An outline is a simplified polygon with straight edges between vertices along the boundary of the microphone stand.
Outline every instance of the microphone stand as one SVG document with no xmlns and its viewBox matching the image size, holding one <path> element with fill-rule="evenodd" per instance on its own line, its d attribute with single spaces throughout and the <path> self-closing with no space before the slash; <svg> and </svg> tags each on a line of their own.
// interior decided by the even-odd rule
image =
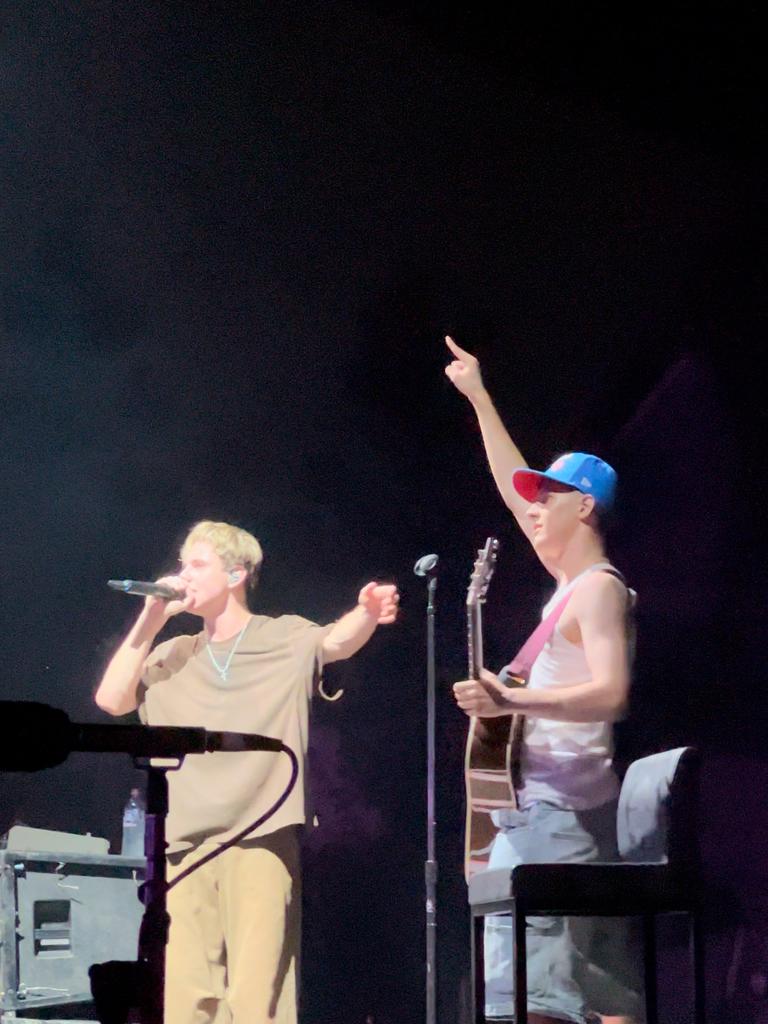
<svg viewBox="0 0 768 1024">
<path fill-rule="evenodd" d="M 177 764 L 170 766 L 154 766 L 148 758 L 135 758 L 135 765 L 147 771 L 145 834 L 145 851 L 146 861 L 144 881 L 140 889 L 140 897 L 144 907 L 138 938 L 137 961 L 109 961 L 92 965 L 89 970 L 93 997 L 101 1024 L 125 1024 L 133 1008 L 140 1010 L 141 1024 L 164 1024 L 165 958 L 170 922 L 166 904 L 165 820 L 168 812 L 167 771 L 179 769 L 184 757 L 181 753 Z"/>
<path fill-rule="evenodd" d="M 146 865 L 142 899 L 145 907 L 139 934 L 138 957 L 146 972 L 148 985 L 140 995 L 143 1011 L 142 1019 L 145 1024 L 164 1024 L 165 958 L 170 921 L 166 905 L 166 889 L 165 822 L 168 810 L 167 768 L 154 766 L 148 760 L 139 765 L 147 769 L 147 789 L 145 831 L 145 845 Z"/>
<path fill-rule="evenodd" d="M 435 851 L 435 614 L 435 595 L 437 584 L 436 568 L 438 559 L 436 555 L 427 555 L 420 559 L 414 568 L 416 575 L 427 577 L 427 807 L 427 858 L 425 864 L 426 955 L 426 1024 L 436 1024 L 437 971 L 436 950 L 437 926 L 437 891 L 438 867 Z"/>
<path fill-rule="evenodd" d="M 41 703 L 0 701 L 0 716 L 7 730 L 0 752 L 0 771 L 35 771 L 54 767 L 64 762 L 72 751 L 119 752 L 133 755 L 136 765 L 148 771 L 145 841 L 146 863 L 145 880 L 140 893 L 144 908 L 138 943 L 138 959 L 134 962 L 111 961 L 90 966 L 91 989 L 101 1024 L 125 1024 L 132 1009 L 139 1008 L 141 1024 L 163 1024 L 165 957 L 169 925 L 166 901 L 165 823 L 168 807 L 167 771 L 179 768 L 186 754 L 214 751 L 264 750 L 289 753 L 280 740 L 262 736 L 228 732 L 213 732 L 197 727 L 161 727 L 125 725 L 96 725 L 72 723 L 64 711 Z M 159 766 L 152 763 L 154 757 L 176 762 Z"/>
</svg>

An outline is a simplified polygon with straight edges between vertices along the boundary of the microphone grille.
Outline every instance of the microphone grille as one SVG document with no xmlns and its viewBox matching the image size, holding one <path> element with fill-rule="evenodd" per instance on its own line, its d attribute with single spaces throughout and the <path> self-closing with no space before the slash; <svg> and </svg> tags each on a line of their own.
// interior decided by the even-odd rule
<svg viewBox="0 0 768 1024">
<path fill-rule="evenodd" d="M 123 580 L 111 579 L 107 581 L 108 587 L 118 591 L 127 592 L 132 583 L 132 580 Z"/>
<path fill-rule="evenodd" d="M 421 576 L 425 576 L 430 572 L 434 570 L 437 565 L 439 560 L 437 554 L 432 553 L 423 556 L 416 562 L 413 570 L 416 575 Z"/>
</svg>

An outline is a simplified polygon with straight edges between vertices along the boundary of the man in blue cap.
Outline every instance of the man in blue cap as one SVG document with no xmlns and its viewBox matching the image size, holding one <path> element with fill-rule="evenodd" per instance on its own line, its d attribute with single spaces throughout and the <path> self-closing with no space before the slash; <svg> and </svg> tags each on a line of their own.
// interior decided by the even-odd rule
<svg viewBox="0 0 768 1024">
<path fill-rule="evenodd" d="M 484 669 L 480 680 L 464 680 L 454 685 L 455 700 L 467 715 L 481 719 L 514 714 L 525 715 L 516 781 L 517 810 L 495 810 L 492 815 L 497 830 L 488 866 L 497 869 L 525 862 L 608 860 L 616 857 L 615 821 L 619 783 L 612 765 L 612 722 L 622 715 L 627 702 L 630 682 L 629 614 L 633 596 L 606 555 L 600 522 L 614 503 L 616 472 L 598 456 L 579 452 L 565 453 L 544 471 L 531 470 L 503 424 L 484 385 L 477 359 L 446 337 L 453 359 L 444 372 L 455 386 L 471 403 L 477 416 L 489 462 L 499 493 L 558 587 L 542 612 L 542 620 L 559 608 L 561 612 L 547 642 L 533 663 L 526 688 L 507 688 L 497 675 Z M 550 1024 L 564 1020 L 584 1024 L 599 1013 L 607 1023 L 643 1020 L 632 933 L 621 920 L 569 919 L 531 919 L 528 944 L 528 1003 L 530 1024 Z M 485 922 L 486 1014 L 489 1020 L 512 1020 L 514 1005 L 510 923 L 503 916 Z"/>
</svg>

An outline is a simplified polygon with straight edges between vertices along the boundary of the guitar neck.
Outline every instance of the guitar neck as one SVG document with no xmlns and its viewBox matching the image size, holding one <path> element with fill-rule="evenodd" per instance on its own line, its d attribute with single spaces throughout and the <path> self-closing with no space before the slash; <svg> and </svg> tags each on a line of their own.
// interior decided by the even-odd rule
<svg viewBox="0 0 768 1024">
<path fill-rule="evenodd" d="M 499 542 L 494 537 L 489 537 L 483 549 L 478 551 L 478 557 L 474 565 L 467 596 L 466 608 L 467 612 L 469 678 L 479 679 L 483 663 L 482 619 L 481 611 L 488 585 L 493 574 Z"/>
<path fill-rule="evenodd" d="M 468 606 L 467 611 L 468 649 L 468 661 L 469 679 L 480 679 L 480 671 L 483 666 L 483 648 L 481 603 L 479 601 Z"/>
</svg>

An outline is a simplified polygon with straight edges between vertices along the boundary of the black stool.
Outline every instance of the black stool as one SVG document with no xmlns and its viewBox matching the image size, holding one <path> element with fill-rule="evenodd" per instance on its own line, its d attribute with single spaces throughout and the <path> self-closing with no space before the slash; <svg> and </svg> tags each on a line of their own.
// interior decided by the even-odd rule
<svg viewBox="0 0 768 1024">
<path fill-rule="evenodd" d="M 527 1024 L 526 919 L 531 916 L 635 916 L 642 919 L 647 1024 L 658 1024 L 656 962 L 656 916 L 676 912 L 688 915 L 691 958 L 694 983 L 694 1024 L 705 1024 L 705 997 L 703 939 L 696 820 L 699 756 L 694 748 L 679 748 L 636 760 L 628 769 L 621 789 L 617 815 L 618 842 L 621 861 L 608 863 L 524 864 L 508 869 L 478 872 L 469 882 L 469 901 L 472 918 L 472 973 L 476 1024 L 483 1024 L 485 1017 L 483 929 L 485 915 L 502 913 L 512 915 L 516 1024 Z"/>
</svg>

